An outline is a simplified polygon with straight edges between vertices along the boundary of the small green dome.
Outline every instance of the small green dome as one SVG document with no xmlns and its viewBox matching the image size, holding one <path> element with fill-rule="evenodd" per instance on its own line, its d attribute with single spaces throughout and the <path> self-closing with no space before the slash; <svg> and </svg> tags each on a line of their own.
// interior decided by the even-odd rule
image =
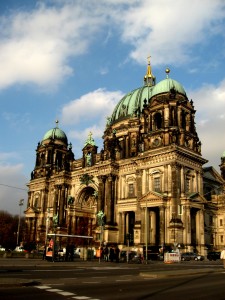
<svg viewBox="0 0 225 300">
<path fill-rule="evenodd" d="M 222 158 L 225 158 L 225 150 L 222 155 Z"/>
<path fill-rule="evenodd" d="M 128 118 L 132 116 L 133 116 L 139 109 L 140 113 L 143 108 L 144 102 L 144 100 L 149 101 L 147 100 L 151 97 L 152 89 L 154 87 L 145 86 L 138 88 L 125 95 L 119 102 L 115 108 L 112 114 L 111 119 L 111 124 L 112 124 L 123 119 L 124 119 Z"/>
<path fill-rule="evenodd" d="M 60 129 L 57 127 L 54 128 L 49 130 L 45 133 L 45 134 L 42 140 L 42 142 L 49 139 L 54 140 L 60 140 L 65 143 L 67 144 L 68 142 L 66 134 Z"/>
<path fill-rule="evenodd" d="M 166 78 L 155 85 L 152 91 L 152 95 L 150 96 L 156 96 L 154 95 L 170 92 L 172 90 L 173 90 L 178 93 L 183 94 L 185 97 L 186 95 L 186 93 L 182 85 L 178 82 L 177 81 L 170 78 Z"/>
</svg>

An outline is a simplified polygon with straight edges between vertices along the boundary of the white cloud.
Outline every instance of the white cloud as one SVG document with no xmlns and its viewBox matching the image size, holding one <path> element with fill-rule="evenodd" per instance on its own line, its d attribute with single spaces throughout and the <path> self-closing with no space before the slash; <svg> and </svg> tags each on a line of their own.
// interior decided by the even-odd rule
<svg viewBox="0 0 225 300">
<path fill-rule="evenodd" d="M 13 159 L 17 159 L 19 157 L 18 153 L 14 152 L 0 152 L 0 164 L 8 163 L 7 162 L 8 160 Z"/>
<path fill-rule="evenodd" d="M 154 58 L 154 64 L 171 63 L 183 63 L 190 58 L 190 49 L 193 45 L 200 44 L 212 35 L 222 31 L 223 25 L 218 22 L 224 19 L 224 2 L 220 0 L 216 1 L 212 1 L 208 0 L 204 2 L 192 0 L 188 1 L 184 0 L 161 0 L 157 1 L 149 0 L 145 0 L 139 5 L 131 7 L 124 11 L 122 21 L 118 15 L 118 20 L 122 25 L 122 38 L 124 42 L 133 44 L 134 49 L 131 53 L 131 57 L 137 61 L 142 62 L 146 60 L 146 56 L 150 53 Z"/>
<path fill-rule="evenodd" d="M 123 93 L 119 91 L 110 92 L 105 89 L 98 89 L 68 103 L 62 109 L 62 115 L 61 120 L 64 125 L 69 125 L 70 129 L 68 135 L 69 140 L 75 140 L 75 144 L 73 144 L 74 151 L 77 158 L 81 157 L 81 149 L 82 149 L 90 131 L 93 133 L 93 137 L 95 141 L 97 146 L 101 149 L 103 141 L 102 138 L 105 128 L 107 120 L 107 117 L 111 116 L 112 113 L 116 105 L 123 96 Z M 78 125 L 76 127 L 71 129 L 71 125 Z"/>
<path fill-rule="evenodd" d="M 200 140 L 202 141 L 202 151 L 203 157 L 209 160 L 208 165 L 213 165 L 217 170 L 220 163 L 220 158 L 222 154 L 225 150 L 225 140 L 224 136 L 225 122 L 224 114 L 225 110 L 225 79 L 218 86 L 208 85 L 203 85 L 200 89 L 193 91 L 188 92 L 189 98 L 193 99 L 196 110 L 196 125 Z"/>
<path fill-rule="evenodd" d="M 131 58 L 141 63 L 146 63 L 146 58 L 150 53 L 154 58 L 154 65 L 168 63 L 182 64 L 191 57 L 190 47 L 201 43 L 212 35 L 221 33 L 222 24 L 225 14 L 224 0 L 205 0 L 203 5 L 202 1 L 189 0 L 161 0 L 157 1 L 153 0 L 133 1 L 124 0 L 110 1 L 96 0 L 90 1 L 76 1 L 52 1 L 53 6 L 47 6 L 44 1 L 31 11 L 16 11 L 0 19 L 1 32 L 0 39 L 0 59 L 1 63 L 0 78 L 0 88 L 2 89 L 16 83 L 33 83 L 43 87 L 55 87 L 66 76 L 71 75 L 74 71 L 69 63 L 69 59 L 83 54 L 88 51 L 91 44 L 101 32 L 105 31 L 106 38 L 102 40 L 102 44 L 106 43 L 115 32 L 119 33 L 123 42 L 132 46 L 130 53 Z"/>
<path fill-rule="evenodd" d="M 65 124 L 70 124 L 85 123 L 88 127 L 89 122 L 95 123 L 100 126 L 107 124 L 106 123 L 106 117 L 111 115 L 113 110 L 115 106 L 122 97 L 123 95 L 121 91 L 110 92 L 104 89 L 98 89 L 83 96 L 80 98 L 72 101 L 64 106 L 62 110 L 62 122 Z"/>
<path fill-rule="evenodd" d="M 1 62 L 0 79 L 0 88 L 4 88 L 16 83 L 34 83 L 43 86 L 47 86 L 55 84 L 61 81 L 64 76 L 71 75 L 73 71 L 68 62 L 69 57 L 80 55 L 86 52 L 94 34 L 102 22 L 102 18 L 96 13 L 92 15 L 91 10 L 85 10 L 82 6 L 76 5 L 71 6 L 71 4 L 58 7 L 47 7 L 43 4 L 32 11 L 15 12 L 7 17 L 2 17 L 0 20 L 1 31 L 0 42 L 0 58 Z"/>
</svg>

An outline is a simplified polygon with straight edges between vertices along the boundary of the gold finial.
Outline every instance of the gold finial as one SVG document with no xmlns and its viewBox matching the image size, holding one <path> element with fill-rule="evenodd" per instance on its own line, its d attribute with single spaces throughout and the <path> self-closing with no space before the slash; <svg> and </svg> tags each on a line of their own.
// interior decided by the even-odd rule
<svg viewBox="0 0 225 300">
<path fill-rule="evenodd" d="M 169 77 L 170 69 L 168 68 L 167 67 L 165 71 L 167 75 L 166 76 L 168 79 Z"/>
<path fill-rule="evenodd" d="M 155 83 L 155 78 L 153 74 L 152 73 L 150 61 L 151 56 L 150 55 L 147 57 L 148 63 L 146 76 L 145 74 L 144 79 L 145 84 L 149 86 L 153 86 Z"/>
<path fill-rule="evenodd" d="M 147 74 L 145 74 L 149 77 L 152 77 L 152 73 L 151 69 L 150 60 L 151 56 L 149 56 L 147 57 L 148 61 Z"/>
</svg>

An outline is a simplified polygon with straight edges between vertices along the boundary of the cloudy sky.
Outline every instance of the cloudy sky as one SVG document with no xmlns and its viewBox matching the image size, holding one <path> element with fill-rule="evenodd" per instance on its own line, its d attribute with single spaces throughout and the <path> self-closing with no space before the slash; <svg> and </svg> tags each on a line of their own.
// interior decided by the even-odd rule
<svg viewBox="0 0 225 300">
<path fill-rule="evenodd" d="M 189 99 L 193 99 L 196 110 L 196 126 L 202 145 L 202 154 L 218 172 L 220 159 L 225 149 L 225 30 L 225 2 L 221 0 L 188 0 L 45 0 L 41 1 L 29 0 L 0 0 L 0 119 L 1 123 L 0 164 L 0 210 L 5 210 L 13 214 L 19 214 L 19 200 L 24 197 L 26 208 L 27 194 L 26 185 L 30 178 L 30 174 L 34 167 L 37 145 L 47 131 L 55 126 L 55 120 L 59 119 L 59 127 L 66 133 L 75 153 L 75 158 L 81 158 L 81 151 L 90 129 L 100 151 L 102 147 L 102 136 L 107 117 L 112 113 L 114 107 L 124 94 L 142 85 L 147 65 L 147 57 L 151 54 L 151 67 L 158 82 L 165 78 L 165 67 L 171 68 L 170 77 L 178 81 L 184 86 Z"/>
</svg>

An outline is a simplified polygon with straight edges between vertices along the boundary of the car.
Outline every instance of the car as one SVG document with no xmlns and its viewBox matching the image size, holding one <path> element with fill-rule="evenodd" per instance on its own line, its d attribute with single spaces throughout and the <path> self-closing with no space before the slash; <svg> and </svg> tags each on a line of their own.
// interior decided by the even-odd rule
<svg viewBox="0 0 225 300">
<path fill-rule="evenodd" d="M 193 260 L 200 261 L 204 260 L 204 256 L 201 255 L 193 252 L 184 252 L 186 253 L 182 253 L 181 256 L 181 260 L 184 261 L 188 261 Z"/>
<path fill-rule="evenodd" d="M 25 251 L 23 247 L 21 246 L 17 246 L 14 250 L 14 251 L 19 252 L 24 252 Z"/>
<path fill-rule="evenodd" d="M 208 260 L 212 261 L 213 260 L 215 261 L 221 258 L 220 257 L 221 252 L 217 251 L 210 251 L 212 252 L 208 252 L 207 257 Z"/>
</svg>

